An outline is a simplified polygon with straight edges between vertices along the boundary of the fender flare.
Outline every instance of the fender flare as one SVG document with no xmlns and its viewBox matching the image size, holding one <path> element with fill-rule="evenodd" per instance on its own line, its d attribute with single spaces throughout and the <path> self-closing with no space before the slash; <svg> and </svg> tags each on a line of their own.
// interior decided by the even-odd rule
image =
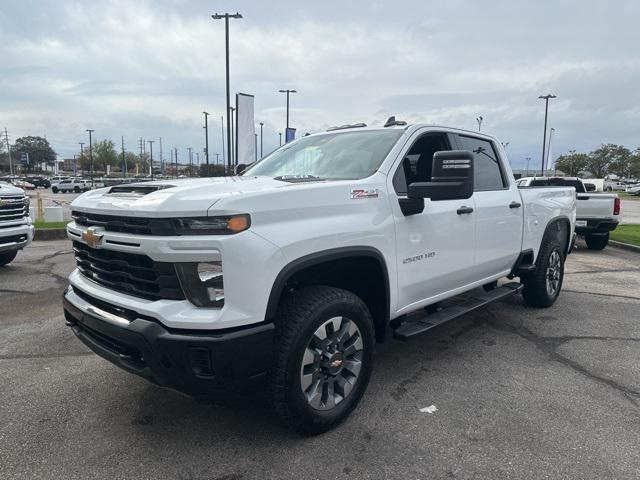
<svg viewBox="0 0 640 480">
<path fill-rule="evenodd" d="M 294 260 L 284 266 L 277 276 L 272 286 L 267 305 L 265 316 L 265 320 L 269 321 L 275 318 L 280 300 L 288 280 L 295 274 L 309 267 L 331 261 L 353 257 L 366 257 L 375 259 L 381 267 L 384 279 L 385 301 L 385 312 L 388 318 L 390 305 L 390 290 L 388 269 L 384 257 L 380 251 L 374 247 L 362 246 L 350 246 L 330 249 L 312 253 Z"/>
<path fill-rule="evenodd" d="M 565 247 L 565 257 L 570 251 L 572 246 L 571 229 L 571 220 L 566 216 L 560 215 L 550 219 L 547 223 L 541 241 L 541 245 L 547 235 L 551 231 L 550 227 L 555 224 L 562 222 L 566 222 L 567 226 L 567 235 Z M 538 254 L 540 250 L 538 247 Z M 537 261 L 537 254 L 536 256 L 536 263 Z"/>
</svg>

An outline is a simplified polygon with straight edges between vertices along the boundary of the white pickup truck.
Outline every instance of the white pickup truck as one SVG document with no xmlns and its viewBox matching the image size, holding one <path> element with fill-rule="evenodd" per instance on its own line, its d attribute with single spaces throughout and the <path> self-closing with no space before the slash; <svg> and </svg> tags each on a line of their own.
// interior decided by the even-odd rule
<svg viewBox="0 0 640 480">
<path fill-rule="evenodd" d="M 583 236 L 588 248 L 594 250 L 602 250 L 608 245 L 610 233 L 618 227 L 621 210 L 621 202 L 616 193 L 588 193 L 582 180 L 576 177 L 525 177 L 517 181 L 518 186 L 522 188 L 531 187 L 571 187 L 575 188 L 577 195 L 575 232 L 579 235 Z"/>
<path fill-rule="evenodd" d="M 63 299 L 66 323 L 91 350 L 130 372 L 201 399 L 232 390 L 252 395 L 266 383 L 276 411 L 293 429 L 309 434 L 325 431 L 345 418 L 362 398 L 372 372 L 374 345 L 390 334 L 403 341 L 489 303 L 521 292 L 529 305 L 548 308 L 556 301 L 562 285 L 565 259 L 574 240 L 575 192 L 573 188 L 518 189 L 501 143 L 493 137 L 470 131 L 390 120 L 384 128 L 346 126 L 301 138 L 283 146 L 236 177 L 161 181 L 110 187 L 85 193 L 72 202 L 73 221 L 66 227 L 78 262 Z M 520 281 L 497 283 L 505 277 Z"/>
<path fill-rule="evenodd" d="M 0 182 L 0 266 L 6 265 L 13 261 L 19 251 L 26 247 L 33 240 L 34 230 L 29 213 L 29 199 L 23 190 L 5 182 Z"/>
</svg>

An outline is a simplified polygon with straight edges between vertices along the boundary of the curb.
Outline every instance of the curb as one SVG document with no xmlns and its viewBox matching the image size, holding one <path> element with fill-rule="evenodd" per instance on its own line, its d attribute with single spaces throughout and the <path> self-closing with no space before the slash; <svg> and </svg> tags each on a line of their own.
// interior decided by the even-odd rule
<svg viewBox="0 0 640 480">
<path fill-rule="evenodd" d="M 630 251 L 637 253 L 640 253 L 640 246 L 629 244 L 612 240 L 609 240 L 609 244 L 614 247 Z"/>
<path fill-rule="evenodd" d="M 46 228 L 42 229 L 36 229 L 35 231 L 33 240 L 37 241 L 58 240 L 67 238 L 66 228 Z"/>
</svg>

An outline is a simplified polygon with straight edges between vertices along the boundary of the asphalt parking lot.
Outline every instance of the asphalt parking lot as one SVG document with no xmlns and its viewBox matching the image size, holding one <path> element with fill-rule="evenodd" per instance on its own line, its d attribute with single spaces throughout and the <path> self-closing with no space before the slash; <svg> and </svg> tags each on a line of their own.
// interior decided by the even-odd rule
<svg viewBox="0 0 640 480">
<path fill-rule="evenodd" d="M 4 479 L 64 478 L 211 479 L 222 480 L 264 478 L 540 479 L 544 478 L 615 479 L 640 478 L 640 264 L 637 254 L 611 248 L 596 253 L 580 248 L 568 258 L 564 289 L 555 307 L 545 310 L 528 309 L 518 297 L 466 316 L 405 344 L 390 339 L 378 349 L 372 382 L 362 403 L 344 425 L 320 437 L 302 438 L 284 429 L 261 401 L 249 399 L 238 405 L 202 405 L 173 392 L 163 390 L 122 371 L 89 352 L 65 326 L 59 301 L 73 263 L 68 241 L 35 242 L 8 267 L 0 269 L 0 445 L 0 476 Z M 438 410 L 426 414 L 419 410 L 432 405 Z"/>
</svg>

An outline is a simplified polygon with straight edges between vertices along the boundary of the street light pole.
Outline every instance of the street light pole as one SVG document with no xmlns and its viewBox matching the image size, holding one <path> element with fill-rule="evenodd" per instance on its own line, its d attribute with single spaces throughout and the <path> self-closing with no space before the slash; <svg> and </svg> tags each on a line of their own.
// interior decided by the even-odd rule
<svg viewBox="0 0 640 480">
<path fill-rule="evenodd" d="M 531 160 L 531 157 L 526 157 L 526 175 L 528 178 L 529 174 L 529 164 Z"/>
<path fill-rule="evenodd" d="M 154 176 L 153 169 L 153 143 L 156 141 L 152 140 L 150 140 L 146 142 L 148 142 L 150 146 L 150 167 L 151 179 L 152 181 Z"/>
<path fill-rule="evenodd" d="M 80 154 L 81 172 L 81 176 L 85 175 L 84 174 L 83 168 L 84 166 L 84 159 L 83 155 L 84 155 L 83 151 L 83 147 L 85 143 L 86 142 L 79 142 L 80 148 L 81 146 Z"/>
<path fill-rule="evenodd" d="M 89 134 L 89 139 L 90 149 L 89 153 L 90 159 L 90 173 L 91 185 L 93 189 L 94 183 L 93 165 L 92 148 L 92 133 L 96 130 L 94 129 L 86 129 L 86 130 Z"/>
<path fill-rule="evenodd" d="M 297 91 L 293 89 L 282 89 L 278 91 L 281 93 L 286 93 L 286 129 L 290 128 L 289 127 L 289 112 L 290 98 L 289 98 L 291 93 L 297 93 Z"/>
<path fill-rule="evenodd" d="M 279 134 L 279 146 L 282 146 L 282 132 L 277 133 Z"/>
<path fill-rule="evenodd" d="M 231 152 L 231 137 L 230 98 L 230 85 L 229 62 L 229 18 L 242 19 L 242 15 L 237 12 L 236 14 L 228 14 L 230 13 L 219 14 L 215 13 L 212 17 L 214 20 L 223 19 L 225 20 L 225 41 L 226 63 L 226 91 L 227 123 L 227 148 L 228 152 Z M 229 160 L 229 169 L 232 166 L 230 158 Z M 230 153 L 228 156 L 231 157 Z"/>
<path fill-rule="evenodd" d="M 481 126 L 483 121 L 483 117 L 482 116 L 478 116 L 476 119 L 476 120 L 478 124 L 478 130 L 480 133 L 481 129 Z"/>
<path fill-rule="evenodd" d="M 234 129 L 234 111 L 237 110 L 233 107 L 229 107 L 229 113 L 231 121 L 231 128 L 230 132 L 231 138 L 231 147 L 228 154 L 229 160 L 229 171 L 233 171 L 233 167 L 237 161 L 237 150 L 236 152 L 237 147 L 236 136 L 237 132 Z"/>
<path fill-rule="evenodd" d="M 192 147 L 187 147 L 188 152 L 189 164 L 189 176 L 191 177 L 193 172 L 192 171 L 193 168 L 192 163 Z"/>
<path fill-rule="evenodd" d="M 545 162 L 546 138 L 547 129 L 548 113 L 548 109 L 549 99 L 556 98 L 556 95 L 548 94 L 543 96 L 542 95 L 537 98 L 545 100 L 545 118 L 544 123 L 543 142 L 541 168 L 541 176 L 544 176 Z"/>
<path fill-rule="evenodd" d="M 205 111 L 202 113 L 204 114 L 205 124 L 204 129 L 205 127 L 205 145 L 206 167 L 206 177 L 210 177 L 209 168 L 209 151 L 208 130 L 208 119 L 209 113 Z"/>
<path fill-rule="evenodd" d="M 260 157 L 262 160 L 263 156 L 263 127 L 264 123 L 262 122 L 260 122 Z"/>
</svg>

